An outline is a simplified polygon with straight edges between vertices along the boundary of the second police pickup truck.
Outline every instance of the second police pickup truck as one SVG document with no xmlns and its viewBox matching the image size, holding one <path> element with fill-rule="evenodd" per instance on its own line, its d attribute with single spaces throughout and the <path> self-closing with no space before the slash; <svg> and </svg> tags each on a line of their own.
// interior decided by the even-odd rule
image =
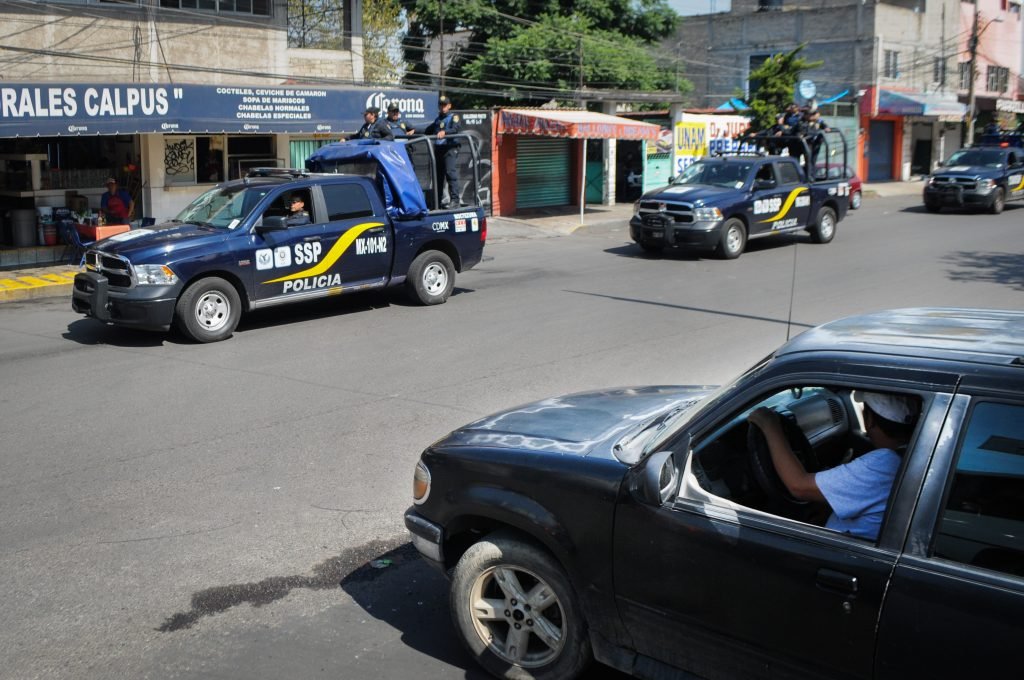
<svg viewBox="0 0 1024 680">
<path fill-rule="evenodd" d="M 734 259 L 741 255 L 749 240 L 786 233 L 808 231 L 816 243 L 828 243 L 833 239 L 838 222 L 846 215 L 849 199 L 849 182 L 838 179 L 828 179 L 830 166 L 846 167 L 843 138 L 836 133 L 828 133 L 814 153 L 802 137 L 775 137 L 767 139 L 778 149 L 792 150 L 791 155 L 773 155 L 765 151 L 733 153 L 703 158 L 690 165 L 667 186 L 650 191 L 638 200 L 630 224 L 631 237 L 645 251 L 658 252 L 667 247 L 716 252 L 721 258 Z M 757 148 L 756 138 L 746 138 L 740 148 Z M 820 158 L 809 178 L 809 158 Z"/>
<path fill-rule="evenodd" d="M 1019 133 L 1001 133 L 983 135 L 981 144 L 958 150 L 927 178 L 923 192 L 924 205 L 929 212 L 940 212 L 944 207 L 981 209 L 993 214 L 1001 213 L 1007 201 L 1024 200 L 1024 137 Z"/>
<path fill-rule="evenodd" d="M 85 271 L 75 276 L 72 302 L 73 310 L 114 325 L 167 331 L 173 324 L 195 342 L 212 342 L 230 337 L 245 311 L 351 292 L 405 285 L 413 298 L 426 305 L 444 303 L 452 292 L 455 275 L 480 263 L 486 238 L 486 218 L 479 204 L 452 210 L 432 210 L 439 202 L 432 179 L 434 175 L 430 138 L 422 137 L 399 142 L 362 141 L 332 144 L 319 149 L 307 162 L 308 170 L 257 169 L 246 178 L 223 183 L 199 196 L 173 221 L 148 229 L 136 229 L 98 242 L 85 253 Z M 304 202 L 309 219 L 290 216 L 289 206 L 296 197 Z M 471 177 L 474 196 L 479 184 Z"/>
</svg>

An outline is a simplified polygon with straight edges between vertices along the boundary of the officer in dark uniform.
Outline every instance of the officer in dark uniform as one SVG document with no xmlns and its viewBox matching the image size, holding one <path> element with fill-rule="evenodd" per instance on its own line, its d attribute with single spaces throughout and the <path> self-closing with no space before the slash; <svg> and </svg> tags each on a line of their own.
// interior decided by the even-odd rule
<svg viewBox="0 0 1024 680">
<path fill-rule="evenodd" d="M 348 139 L 376 139 L 393 140 L 394 136 L 390 128 L 385 122 L 379 118 L 380 109 L 376 107 L 368 107 L 364 113 L 364 124 L 357 133 L 349 136 Z"/>
<path fill-rule="evenodd" d="M 448 96 L 440 96 L 439 101 L 439 115 L 431 125 L 426 128 L 425 134 L 438 136 L 435 142 L 435 155 L 437 163 L 437 179 L 438 197 L 441 202 L 441 208 L 456 207 L 460 205 L 458 159 L 459 140 L 455 139 L 448 139 L 447 136 L 461 131 L 460 120 L 458 115 L 451 112 L 452 104 Z M 448 186 L 448 202 L 443 201 L 442 196 L 445 178 Z"/>
<path fill-rule="evenodd" d="M 392 132 L 394 138 L 401 138 L 406 137 L 414 133 L 414 129 L 408 126 L 405 122 L 400 120 L 401 114 L 399 107 L 392 102 L 387 108 L 386 124 Z"/>
<path fill-rule="evenodd" d="M 300 193 L 294 193 L 287 199 L 286 204 L 290 211 L 286 221 L 287 226 L 300 226 L 310 224 L 311 220 L 309 212 L 305 210 L 304 196 Z"/>
</svg>

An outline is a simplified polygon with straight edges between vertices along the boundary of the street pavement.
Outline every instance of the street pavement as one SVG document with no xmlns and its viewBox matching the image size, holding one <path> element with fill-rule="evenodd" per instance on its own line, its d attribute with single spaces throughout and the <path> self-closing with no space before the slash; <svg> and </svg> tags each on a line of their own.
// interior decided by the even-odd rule
<svg viewBox="0 0 1024 680">
<path fill-rule="evenodd" d="M 144 333 L 110 327 L 73 313 L 64 297 L 0 305 L 0 415 L 4 427 L 0 459 L 0 679 L 109 678 L 276 680 L 283 678 L 473 680 L 484 677 L 457 641 L 448 616 L 446 582 L 416 557 L 402 523 L 418 452 L 452 429 L 494 411 L 556 394 L 642 384 L 716 384 L 729 379 L 805 328 L 849 313 L 916 305 L 1024 307 L 1024 252 L 1019 235 L 1024 206 L 1011 204 L 1003 215 L 927 214 L 914 197 L 894 196 L 871 199 L 841 223 L 834 242 L 814 246 L 805 235 L 758 240 L 738 260 L 725 261 L 680 252 L 646 255 L 630 242 L 624 227 L 595 219 L 567 236 L 535 227 L 514 237 L 499 226 L 479 266 L 458 276 L 455 293 L 444 306 L 418 307 L 395 295 L 369 293 L 265 310 L 246 316 L 230 341 L 197 346 L 172 333 Z M 622 678 L 601 669 L 590 678 Z"/>
<path fill-rule="evenodd" d="M 589 204 L 581 217 L 578 207 L 564 207 L 533 210 L 523 214 L 509 217 L 488 217 L 488 241 L 494 243 L 525 238 L 546 238 L 568 235 L 582 228 L 594 232 L 618 228 L 627 224 L 633 209 L 632 203 L 621 203 L 611 206 Z M 26 267 L 15 270 L 0 271 L 0 303 L 51 297 L 70 297 L 75 273 L 79 270 L 77 266 L 63 264 L 54 266 Z M 870 200 L 879 197 L 903 196 L 920 198 L 922 187 L 920 181 L 865 184 L 863 190 L 865 199 Z"/>
</svg>

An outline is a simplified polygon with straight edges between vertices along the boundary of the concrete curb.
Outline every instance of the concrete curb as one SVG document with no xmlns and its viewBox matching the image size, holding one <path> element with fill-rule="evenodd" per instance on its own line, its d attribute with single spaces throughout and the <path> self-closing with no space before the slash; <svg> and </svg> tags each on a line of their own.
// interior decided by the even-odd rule
<svg viewBox="0 0 1024 680">
<path fill-rule="evenodd" d="M 0 303 L 15 302 L 45 298 L 65 296 L 70 299 L 73 286 L 74 276 L 77 270 L 67 272 L 50 270 L 31 274 L 19 272 L 11 276 L 5 276 L 5 272 L 0 272 Z"/>
</svg>

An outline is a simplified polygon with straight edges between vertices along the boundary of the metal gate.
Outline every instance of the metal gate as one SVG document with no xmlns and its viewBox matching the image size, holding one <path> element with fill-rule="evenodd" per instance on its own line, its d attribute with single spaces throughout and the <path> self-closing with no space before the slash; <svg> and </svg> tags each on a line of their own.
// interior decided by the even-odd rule
<svg viewBox="0 0 1024 680">
<path fill-rule="evenodd" d="M 555 138 L 539 138 L 519 137 L 517 142 L 516 197 L 516 209 L 550 206 L 564 206 L 570 204 L 570 162 L 571 140 Z"/>
</svg>

